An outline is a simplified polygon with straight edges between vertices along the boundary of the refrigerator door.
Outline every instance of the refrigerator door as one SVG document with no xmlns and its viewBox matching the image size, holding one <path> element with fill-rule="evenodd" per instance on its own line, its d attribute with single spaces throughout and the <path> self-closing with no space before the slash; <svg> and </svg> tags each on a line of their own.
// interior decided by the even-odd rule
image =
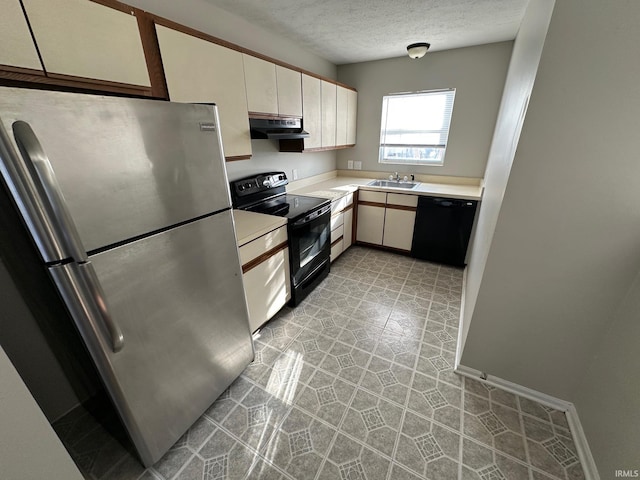
<svg viewBox="0 0 640 480">
<path fill-rule="evenodd" d="M 231 207 L 215 106 L 173 103 L 169 102 L 11 88 L 2 87 L 0 91 L 0 117 L 15 150 L 19 151 L 28 169 L 33 156 L 44 157 L 50 163 L 71 218 L 77 230 L 84 250 L 89 252 L 157 231 L 203 215 Z M 40 154 L 29 148 L 34 143 L 23 135 L 31 129 L 41 148 Z"/>
<path fill-rule="evenodd" d="M 231 211 L 228 210 L 89 257 L 105 298 L 101 298 L 100 290 L 89 287 L 93 280 L 82 272 L 83 266 L 72 264 L 50 268 L 52 275 L 60 289 L 118 410 L 145 465 L 154 464 L 232 382 L 253 359 L 253 350 Z M 115 353 L 112 345 L 113 335 L 103 317 L 107 314 L 125 339 L 121 350 Z M 82 291 L 94 293 L 96 298 L 87 300 Z M 108 311 L 99 311 L 104 303 Z"/>
</svg>

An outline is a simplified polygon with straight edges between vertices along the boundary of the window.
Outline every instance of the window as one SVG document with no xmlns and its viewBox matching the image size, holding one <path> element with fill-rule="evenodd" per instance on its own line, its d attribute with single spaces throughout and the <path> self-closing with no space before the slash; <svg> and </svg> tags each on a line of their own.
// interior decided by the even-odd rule
<svg viewBox="0 0 640 480">
<path fill-rule="evenodd" d="M 455 89 L 448 89 L 413 93 L 394 94 L 383 97 L 379 159 L 379 163 L 410 165 L 443 165 L 455 95 Z"/>
</svg>

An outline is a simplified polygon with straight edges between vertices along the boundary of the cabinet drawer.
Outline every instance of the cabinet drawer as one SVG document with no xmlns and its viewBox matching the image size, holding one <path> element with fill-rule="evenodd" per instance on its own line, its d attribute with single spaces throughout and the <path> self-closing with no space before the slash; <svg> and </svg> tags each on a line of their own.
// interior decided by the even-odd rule
<svg viewBox="0 0 640 480">
<path fill-rule="evenodd" d="M 330 260 L 332 262 L 343 252 L 344 246 L 343 244 L 343 240 L 341 240 L 331 247 Z"/>
<path fill-rule="evenodd" d="M 417 207 L 418 203 L 418 195 L 399 194 L 393 193 L 388 193 L 387 196 L 387 202 L 386 200 L 387 205 L 395 205 L 404 206 Z"/>
<path fill-rule="evenodd" d="M 338 239 L 344 235 L 344 229 L 343 225 L 339 225 L 339 226 L 332 230 L 331 231 L 331 243 L 335 242 Z"/>
<path fill-rule="evenodd" d="M 332 202 L 332 215 L 343 210 L 348 206 L 353 204 L 353 193 L 351 193 Z"/>
<path fill-rule="evenodd" d="M 343 225 L 344 221 L 344 213 L 339 213 L 339 214 L 332 216 L 330 222 L 330 229 L 333 230 L 339 226 Z"/>
<path fill-rule="evenodd" d="M 368 191 L 366 190 L 361 190 L 359 193 L 359 201 L 369 202 L 382 203 L 386 203 L 387 192 Z"/>
<path fill-rule="evenodd" d="M 286 226 L 282 226 L 240 247 L 239 249 L 241 264 L 244 265 L 279 245 L 287 241 L 287 235 Z"/>
</svg>

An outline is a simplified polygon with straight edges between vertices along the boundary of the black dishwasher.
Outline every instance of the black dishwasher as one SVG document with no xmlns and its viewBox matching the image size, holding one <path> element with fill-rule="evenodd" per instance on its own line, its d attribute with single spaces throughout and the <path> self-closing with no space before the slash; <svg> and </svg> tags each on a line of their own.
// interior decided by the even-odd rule
<svg viewBox="0 0 640 480">
<path fill-rule="evenodd" d="M 421 259 L 457 266 L 464 266 L 466 254 L 477 206 L 477 201 L 424 196 L 419 197 L 411 251 L 412 256 Z"/>
</svg>

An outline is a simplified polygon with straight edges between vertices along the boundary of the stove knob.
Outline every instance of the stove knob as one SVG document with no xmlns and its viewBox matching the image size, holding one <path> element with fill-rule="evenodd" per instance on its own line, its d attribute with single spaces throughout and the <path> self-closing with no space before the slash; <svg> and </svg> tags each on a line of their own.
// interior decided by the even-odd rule
<svg viewBox="0 0 640 480">
<path fill-rule="evenodd" d="M 245 189 L 244 185 L 239 185 L 238 188 L 239 191 L 243 191 Z"/>
<path fill-rule="evenodd" d="M 263 186 L 269 188 L 271 185 L 271 181 L 269 179 L 265 179 L 263 182 Z"/>
</svg>

